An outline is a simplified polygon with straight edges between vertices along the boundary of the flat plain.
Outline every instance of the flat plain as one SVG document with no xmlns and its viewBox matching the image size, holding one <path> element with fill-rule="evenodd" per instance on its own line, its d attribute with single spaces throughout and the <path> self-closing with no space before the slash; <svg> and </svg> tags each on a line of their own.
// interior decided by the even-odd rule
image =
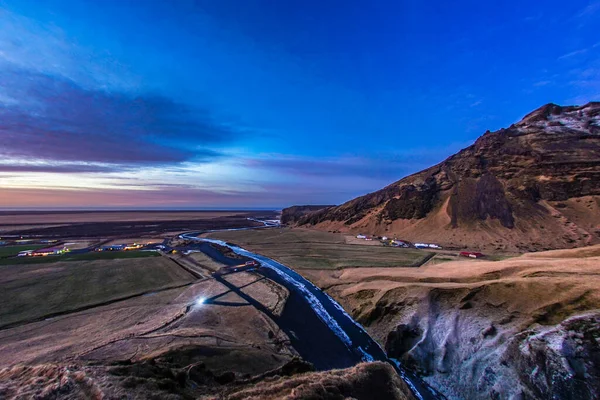
<svg viewBox="0 0 600 400">
<path fill-rule="evenodd" d="M 28 257 L 9 258 L 0 259 L 0 266 L 7 265 L 19 265 L 42 264 L 61 262 L 83 261 L 100 260 L 126 259 L 145 258 L 158 257 L 157 252 L 145 251 L 117 251 L 111 252 L 108 251 L 104 252 L 91 252 L 80 254 L 73 254 L 67 253 L 62 255 L 52 256 Z"/>
<path fill-rule="evenodd" d="M 4 225 L 27 224 L 31 225 L 38 224 L 68 224 L 73 223 L 96 222 L 147 221 L 167 221 L 197 219 L 206 219 L 232 216 L 246 213 L 242 211 L 96 211 L 40 212 L 0 211 L 0 225 Z"/>
<path fill-rule="evenodd" d="M 297 269 L 337 269 L 353 267 L 413 267 L 418 266 L 431 256 L 431 253 L 422 250 L 398 248 L 371 245 L 372 241 L 364 244 L 348 244 L 345 236 L 340 234 L 297 228 L 281 228 L 279 229 L 267 229 L 247 231 L 234 231 L 220 232 L 208 234 L 209 237 L 216 238 L 235 243 L 247 249 L 266 256 Z"/>
</svg>

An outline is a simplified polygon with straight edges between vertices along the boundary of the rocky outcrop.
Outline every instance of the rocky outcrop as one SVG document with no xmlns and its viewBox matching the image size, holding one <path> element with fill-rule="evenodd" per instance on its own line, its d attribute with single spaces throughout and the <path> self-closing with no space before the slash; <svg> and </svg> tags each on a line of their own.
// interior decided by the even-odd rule
<svg viewBox="0 0 600 400">
<path fill-rule="evenodd" d="M 323 272 L 311 274 L 312 280 L 322 286 L 348 310 L 386 350 L 387 354 L 422 376 L 433 387 L 451 399 L 600 399 L 600 293 L 596 290 L 600 283 L 600 245 L 583 248 L 533 253 L 501 261 L 457 261 L 421 267 L 417 272 L 409 268 L 385 269 L 354 269 L 328 274 Z"/>
<path fill-rule="evenodd" d="M 151 361 L 139 363 L 125 363 L 119 366 L 91 365 L 66 365 L 48 364 L 29 366 L 17 366 L 0 370 L 0 396 L 4 399 L 85 399 L 130 398 L 190 399 L 194 398 L 209 399 L 260 399 L 264 400 L 287 399 L 339 399 L 350 398 L 360 400 L 380 399 L 385 400 L 414 400 L 415 398 L 406 384 L 389 364 L 378 362 L 360 364 L 351 368 L 321 372 L 314 372 L 301 361 L 287 368 L 276 370 L 270 375 L 242 379 L 231 373 L 215 374 L 203 364 L 194 364 L 185 368 L 175 365 L 165 365 L 163 361 Z"/>
<path fill-rule="evenodd" d="M 499 240 L 504 248 L 514 248 L 518 244 L 532 250 L 566 247 L 600 242 L 596 226 L 586 224 L 587 218 L 596 209 L 567 217 L 572 224 L 565 225 L 561 217 L 553 217 L 555 203 L 589 196 L 594 202 L 600 195 L 600 103 L 591 103 L 578 107 L 565 107 L 549 104 L 529 114 L 518 123 L 495 132 L 487 132 L 472 145 L 435 166 L 405 178 L 378 191 L 352 200 L 344 204 L 304 215 L 297 219 L 299 224 L 315 226 L 319 228 L 401 235 L 410 240 L 440 240 L 439 230 L 452 231 L 441 235 L 446 245 L 478 245 L 476 238 L 487 235 L 484 243 Z"/>
</svg>

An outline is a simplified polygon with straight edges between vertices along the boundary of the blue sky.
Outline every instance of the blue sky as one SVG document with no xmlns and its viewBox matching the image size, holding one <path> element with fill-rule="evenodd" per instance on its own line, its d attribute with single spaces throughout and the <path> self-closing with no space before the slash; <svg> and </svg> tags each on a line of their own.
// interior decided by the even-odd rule
<svg viewBox="0 0 600 400">
<path fill-rule="evenodd" d="M 272 207 L 310 203 L 338 203 L 379 188 L 439 161 L 470 144 L 485 131 L 508 126 L 545 103 L 580 104 L 600 98 L 600 1 L 543 2 L 469 1 L 446 2 L 390 1 L 262 1 L 254 0 L 186 1 L 0 1 L 0 208 L 100 207 L 131 208 Z"/>
</svg>

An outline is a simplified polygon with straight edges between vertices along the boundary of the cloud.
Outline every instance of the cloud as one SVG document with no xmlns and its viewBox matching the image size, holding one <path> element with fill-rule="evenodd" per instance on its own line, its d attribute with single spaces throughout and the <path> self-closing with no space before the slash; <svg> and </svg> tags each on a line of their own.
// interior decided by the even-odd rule
<svg viewBox="0 0 600 400">
<path fill-rule="evenodd" d="M 141 164 L 177 163 L 188 160 L 200 161 L 211 160 L 222 155 L 218 152 L 208 147 L 228 143 L 240 135 L 235 129 L 215 122 L 208 111 L 194 109 L 162 96 L 143 94 L 137 95 L 84 88 L 67 79 L 20 69 L 5 69 L 0 72 L 0 79 L 3 84 L 0 88 L 0 156 L 15 158 L 136 165 Z"/>
<path fill-rule="evenodd" d="M 586 49 L 580 49 L 562 55 L 557 58 L 559 60 L 567 59 L 587 53 L 588 50 Z"/>
<path fill-rule="evenodd" d="M 243 161 L 246 167 L 253 169 L 263 169 L 296 177 L 332 181 L 341 178 L 347 178 L 354 179 L 363 178 L 378 185 L 390 183 L 407 175 L 434 165 L 466 145 L 464 144 L 458 145 L 454 144 L 444 148 L 411 149 L 412 151 L 404 153 L 379 155 L 326 158 L 290 156 L 276 154 L 257 158 L 248 158 Z"/>
<path fill-rule="evenodd" d="M 590 3 L 579 12 L 576 15 L 577 18 L 583 18 L 588 17 L 593 15 L 597 12 L 600 11 L 600 1 L 595 1 Z"/>
<path fill-rule="evenodd" d="M 87 164 L 50 164 L 46 163 L 40 164 L 21 164 L 17 163 L 15 164 L 0 164 L 0 172 L 33 172 L 56 173 L 102 173 L 119 171 L 123 169 L 123 167 L 119 166 Z"/>
<path fill-rule="evenodd" d="M 109 207 L 119 209 L 138 209 L 141 205 L 146 208 L 183 208 L 222 207 L 226 208 L 239 207 L 281 207 L 293 204 L 297 202 L 309 203 L 330 202 L 333 196 L 337 196 L 342 200 L 349 198 L 347 193 L 340 195 L 329 190 L 305 188 L 296 188 L 293 192 L 284 186 L 267 187 L 252 193 L 239 191 L 223 192 L 216 192 L 197 188 L 183 187 L 172 187 L 168 190 L 156 189 L 136 191 L 117 189 L 106 189 L 62 190 L 50 188 L 11 188 L 3 189 L 3 195 L 0 199 L 0 209 L 17 209 L 34 208 L 39 209 L 41 203 L 44 208 L 104 208 Z"/>
</svg>

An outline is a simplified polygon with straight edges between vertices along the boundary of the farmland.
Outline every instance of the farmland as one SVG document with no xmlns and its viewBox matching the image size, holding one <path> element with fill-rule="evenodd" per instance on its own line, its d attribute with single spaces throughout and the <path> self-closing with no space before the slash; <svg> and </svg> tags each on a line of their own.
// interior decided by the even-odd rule
<svg viewBox="0 0 600 400">
<path fill-rule="evenodd" d="M 235 243 L 250 250 L 267 256 L 296 269 L 339 269 L 353 267 L 417 267 L 432 255 L 428 252 L 415 249 L 401 249 L 388 247 L 356 244 L 347 244 L 344 236 L 340 234 L 309 230 L 283 228 L 285 229 L 273 229 L 246 231 L 234 231 L 211 233 L 209 237 L 216 238 Z"/>
<path fill-rule="evenodd" d="M 41 264 L 60 262 L 82 261 L 101 260 L 126 259 L 145 258 L 156 257 L 159 255 L 155 252 L 145 251 L 117 251 L 113 252 L 91 252 L 79 254 L 66 254 L 54 256 L 54 255 L 42 257 L 24 257 L 5 259 L 0 259 L 0 265 L 18 265 Z"/>
<path fill-rule="evenodd" d="M 0 258 L 16 256 L 19 252 L 29 250 L 36 250 L 47 246 L 45 245 L 16 245 L 12 246 L 0 246 Z"/>
<path fill-rule="evenodd" d="M 193 277 L 164 257 L 151 257 L 153 258 L 100 260 L 82 260 L 75 262 L 55 262 L 42 265 L 7 265 L 0 267 L 0 302 L 3 306 L 0 310 L 0 326 L 8 325 L 31 320 L 47 315 L 78 309 L 87 306 L 150 291 L 192 282 Z M 51 257 L 40 257 L 34 259 L 48 259 Z"/>
</svg>

